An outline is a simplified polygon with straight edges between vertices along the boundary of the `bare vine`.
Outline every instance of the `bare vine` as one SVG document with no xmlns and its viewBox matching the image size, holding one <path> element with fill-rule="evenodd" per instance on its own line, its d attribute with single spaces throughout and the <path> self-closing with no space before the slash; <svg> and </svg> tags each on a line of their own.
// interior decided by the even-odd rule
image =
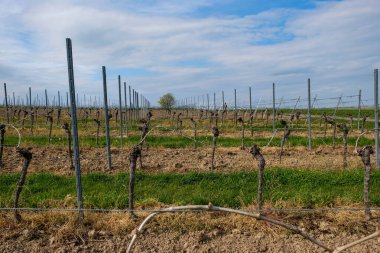
<svg viewBox="0 0 380 253">
<path fill-rule="evenodd" d="M 215 153 L 217 142 L 217 141 L 219 134 L 219 129 L 217 127 L 213 127 L 213 139 L 212 150 L 212 154 L 211 169 L 214 170 L 215 168 Z"/>
<path fill-rule="evenodd" d="M 371 166 L 370 157 L 374 152 L 372 146 L 367 146 L 357 151 L 358 154 L 361 158 L 365 168 L 363 169 L 365 170 L 364 177 L 364 202 L 366 210 L 365 211 L 365 216 L 367 221 L 371 219 L 371 215 L 369 207 L 369 190 L 370 176 Z"/>
<path fill-rule="evenodd" d="M 262 198 L 263 192 L 263 181 L 265 165 L 265 160 L 262 154 L 261 155 L 261 150 L 257 145 L 253 145 L 250 150 L 250 152 L 252 155 L 258 162 L 259 171 L 258 176 L 258 193 L 257 200 L 258 208 L 257 208 L 259 212 L 261 212 L 263 205 L 263 196 Z"/>
<path fill-rule="evenodd" d="M 26 180 L 27 170 L 31 161 L 32 157 L 32 152 L 31 154 L 30 149 L 25 149 L 19 148 L 15 150 L 18 153 L 24 158 L 24 161 L 22 169 L 22 173 L 20 179 L 17 184 L 17 188 L 15 194 L 14 204 L 14 208 L 18 208 L 19 200 L 20 195 Z M 16 222 L 20 222 L 21 220 L 21 215 L 19 214 L 17 209 L 15 209 L 14 217 L 15 217 Z"/>
<path fill-rule="evenodd" d="M 343 164 L 343 168 L 347 168 L 347 156 L 348 152 L 347 147 L 347 138 L 349 130 L 346 125 L 347 124 L 342 123 L 337 125 L 339 129 L 343 132 L 343 137 L 344 149 Z"/>
</svg>

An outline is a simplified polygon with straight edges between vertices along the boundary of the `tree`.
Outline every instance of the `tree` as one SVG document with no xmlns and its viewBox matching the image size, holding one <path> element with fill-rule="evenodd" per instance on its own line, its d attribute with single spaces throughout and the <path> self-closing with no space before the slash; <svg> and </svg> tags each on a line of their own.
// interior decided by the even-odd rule
<svg viewBox="0 0 380 253">
<path fill-rule="evenodd" d="M 168 93 L 164 95 L 159 99 L 159 103 L 161 107 L 169 112 L 170 112 L 173 107 L 175 103 L 175 99 L 173 95 L 170 93 Z"/>
</svg>

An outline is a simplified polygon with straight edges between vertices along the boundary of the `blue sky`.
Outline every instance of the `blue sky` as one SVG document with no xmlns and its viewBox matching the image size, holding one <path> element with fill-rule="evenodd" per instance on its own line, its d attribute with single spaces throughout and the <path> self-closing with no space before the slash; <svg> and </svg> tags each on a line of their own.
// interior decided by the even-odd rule
<svg viewBox="0 0 380 253">
<path fill-rule="evenodd" d="M 372 99 L 373 69 L 380 65 L 380 28 L 380 0 L 311 1 L 305 0 L 277 0 L 273 1 L 255 0 L 235 1 L 231 0 L 155 1 L 88 0 L 82 1 L 0 0 L 1 6 L 7 6 L 0 9 L 0 76 L 2 81 L 8 84 L 8 90 L 23 98 L 29 86 L 42 97 L 44 89 L 48 89 L 49 94 L 56 94 L 59 89 L 63 95 L 68 88 L 66 64 L 65 38 L 70 37 L 73 43 L 76 86 L 78 93 L 94 97 L 102 97 L 101 65 L 107 66 L 108 74 L 109 97 L 115 102 L 117 98 L 117 75 L 121 75 L 123 81 L 142 93 L 155 104 L 160 96 L 171 91 L 177 98 L 196 97 L 216 92 L 218 101 L 222 90 L 226 93 L 226 101 L 231 102 L 234 88 L 238 90 L 239 100 L 242 104 L 248 102 L 247 91 L 250 85 L 253 89 L 253 100 L 257 102 L 259 98 L 270 99 L 272 82 L 276 82 L 278 97 L 292 98 L 306 97 L 306 78 L 312 78 L 312 94 L 321 97 L 357 94 L 358 90 L 363 89 L 363 98 Z"/>
</svg>

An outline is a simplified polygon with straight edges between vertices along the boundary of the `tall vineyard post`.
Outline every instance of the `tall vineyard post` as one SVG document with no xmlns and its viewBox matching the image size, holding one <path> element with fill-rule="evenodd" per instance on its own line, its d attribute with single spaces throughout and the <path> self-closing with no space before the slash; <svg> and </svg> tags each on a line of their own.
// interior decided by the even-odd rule
<svg viewBox="0 0 380 253">
<path fill-rule="evenodd" d="M 375 137 L 374 135 L 375 141 L 375 164 L 377 170 L 379 167 L 379 128 L 378 130 L 379 125 L 378 112 L 378 69 L 375 69 L 374 72 L 374 117 L 375 121 L 374 125 L 375 131 Z"/>
<path fill-rule="evenodd" d="M 30 113 L 29 111 L 30 115 L 30 124 L 31 132 L 33 135 L 33 120 L 34 122 L 33 118 L 34 114 L 33 116 L 32 102 L 31 87 L 29 87 L 29 107 Z"/>
<path fill-rule="evenodd" d="M 6 114 L 7 122 L 9 125 L 9 112 L 8 101 L 7 90 L 6 83 L 4 83 L 4 94 L 5 98 Z"/>
<path fill-rule="evenodd" d="M 251 138 L 253 135 L 253 125 L 252 127 L 253 122 L 252 107 L 252 100 L 251 87 L 249 87 L 249 99 L 250 115 L 249 122 L 250 128 Z"/>
<path fill-rule="evenodd" d="M 77 197 L 79 212 L 79 216 L 82 220 L 84 216 L 83 209 L 82 186 L 80 165 L 79 148 L 78 132 L 77 123 L 77 116 L 76 103 L 75 94 L 74 73 L 73 66 L 72 45 L 71 38 L 67 38 L 66 41 L 67 56 L 68 68 L 68 74 L 69 84 L 70 98 L 71 118 L 71 122 L 73 138 L 74 154 L 75 167 L 76 183 Z"/>
<path fill-rule="evenodd" d="M 272 108 L 273 112 L 272 112 L 273 114 L 272 125 L 273 129 L 273 133 L 275 133 L 276 129 L 276 114 L 275 99 L 275 83 L 273 83 L 272 88 L 273 96 L 272 94 L 273 109 Z"/>
<path fill-rule="evenodd" d="M 311 125 L 311 92 L 310 81 L 310 77 L 308 80 L 308 147 L 309 151 L 311 151 L 312 145 Z"/>
<path fill-rule="evenodd" d="M 358 111 L 357 124 L 357 128 L 359 131 L 360 127 L 360 123 L 361 109 L 361 94 L 362 92 L 360 88 L 358 98 Z"/>
<path fill-rule="evenodd" d="M 48 96 L 46 88 L 45 90 L 45 115 L 48 115 L 48 106 L 49 108 L 48 100 Z M 46 125 L 48 122 L 48 118 L 46 118 Z"/>
<path fill-rule="evenodd" d="M 131 90 L 131 86 L 128 86 L 129 92 L 129 105 L 128 116 L 130 124 L 131 127 L 132 125 L 132 101 Z"/>
<path fill-rule="evenodd" d="M 128 137 L 128 118 L 129 120 L 128 114 L 127 99 L 127 95 L 126 82 L 124 82 L 124 103 L 125 119 L 125 129 L 126 137 Z"/>
<path fill-rule="evenodd" d="M 0 169 L 3 165 L 3 158 L 2 160 L 3 156 L 4 142 L 5 130 L 5 126 L 4 124 L 0 124 Z"/>
<path fill-rule="evenodd" d="M 237 124 L 237 102 L 236 89 L 234 89 L 234 125 L 236 128 Z"/>
<path fill-rule="evenodd" d="M 112 165 L 110 147 L 110 142 L 109 123 L 109 118 L 108 105 L 107 90 L 106 67 L 104 66 L 102 66 L 103 84 L 104 103 L 105 123 L 106 139 L 107 153 L 108 169 L 110 170 L 112 169 Z"/>
<path fill-rule="evenodd" d="M 123 125 L 122 108 L 122 104 L 121 87 L 121 78 L 119 74 L 118 76 L 118 83 L 119 99 L 119 106 L 120 118 L 119 116 L 120 122 L 120 145 L 122 148 L 123 144 Z"/>
</svg>

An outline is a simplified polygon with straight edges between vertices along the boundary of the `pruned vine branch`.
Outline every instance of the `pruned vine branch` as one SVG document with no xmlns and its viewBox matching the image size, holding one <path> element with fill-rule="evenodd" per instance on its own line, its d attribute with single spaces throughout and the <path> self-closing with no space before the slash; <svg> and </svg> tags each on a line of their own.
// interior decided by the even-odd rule
<svg viewBox="0 0 380 253">
<path fill-rule="evenodd" d="M 237 210 L 233 209 L 214 206 L 211 204 L 207 205 L 197 205 L 179 206 L 162 209 L 159 212 L 153 213 L 146 217 L 137 229 L 135 230 L 126 252 L 128 253 L 132 252 L 133 245 L 137 239 L 137 236 L 143 232 L 144 226 L 150 222 L 156 215 L 167 212 L 168 213 L 188 211 L 217 211 L 230 213 L 237 214 L 250 217 L 258 220 L 262 220 L 284 228 L 289 230 L 304 237 L 304 238 L 321 247 L 329 252 L 333 252 L 333 249 L 330 248 L 310 235 L 299 228 L 290 224 L 285 223 L 281 221 L 266 217 L 259 214 L 250 213 L 245 211 Z"/>
</svg>

